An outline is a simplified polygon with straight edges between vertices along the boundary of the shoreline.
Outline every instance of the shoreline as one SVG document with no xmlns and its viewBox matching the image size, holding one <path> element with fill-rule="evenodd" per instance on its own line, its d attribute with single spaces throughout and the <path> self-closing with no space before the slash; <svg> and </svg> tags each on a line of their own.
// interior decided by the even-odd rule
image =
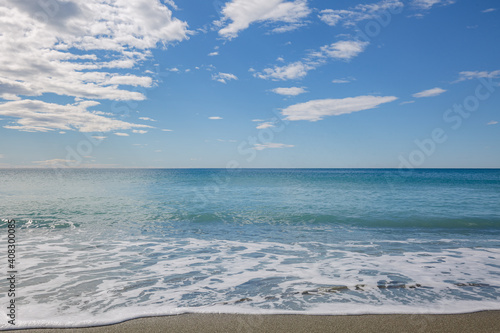
<svg viewBox="0 0 500 333">
<path fill-rule="evenodd" d="M 455 314 L 378 314 L 356 315 L 312 315 L 290 314 L 266 314 L 262 315 L 248 314 L 206 314 L 194 313 L 164 316 L 148 317 L 137 318 L 109 325 L 78 328 L 48 328 L 20 329 L 8 330 L 35 333 L 59 332 L 64 333 L 85 333 L 122 332 L 126 333 L 139 332 L 174 332 L 178 333 L 199 332 L 209 333 L 230 332 L 305 332 L 396 332 L 451 332 L 500 332 L 500 310 L 490 310 L 469 313 Z"/>
</svg>

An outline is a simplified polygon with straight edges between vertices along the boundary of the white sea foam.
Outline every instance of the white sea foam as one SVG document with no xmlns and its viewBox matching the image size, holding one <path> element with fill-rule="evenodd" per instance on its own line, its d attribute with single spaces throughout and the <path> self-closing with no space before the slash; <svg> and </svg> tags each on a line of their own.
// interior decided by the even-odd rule
<svg viewBox="0 0 500 333">
<path fill-rule="evenodd" d="M 460 247 L 453 238 L 439 244 L 449 244 L 424 251 L 412 244 L 437 243 L 419 239 L 397 243 L 400 247 L 387 249 L 388 244 L 396 244 L 392 240 L 348 241 L 335 244 L 326 244 L 319 242 L 300 242 L 292 244 L 273 242 L 240 241 L 219 239 L 131 237 L 127 239 L 91 234 L 80 234 L 73 231 L 55 233 L 23 231 L 18 237 L 24 240 L 19 261 L 18 304 L 19 314 L 16 327 L 65 327 L 88 326 L 112 323 L 138 317 L 187 313 L 237 313 L 260 314 L 295 313 L 312 314 L 423 313 L 457 313 L 500 308 L 500 249 L 495 247 Z M 2 330 L 10 327 L 1 323 Z M 5 296 L 0 301 L 5 305 Z"/>
</svg>

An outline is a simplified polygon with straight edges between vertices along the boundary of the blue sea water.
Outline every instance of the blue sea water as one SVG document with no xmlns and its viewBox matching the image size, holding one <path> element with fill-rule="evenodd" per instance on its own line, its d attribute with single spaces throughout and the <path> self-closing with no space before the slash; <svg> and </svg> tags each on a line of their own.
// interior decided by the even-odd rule
<svg viewBox="0 0 500 333">
<path fill-rule="evenodd" d="M 176 314 L 185 312 L 341 314 L 380 313 L 457 313 L 500 308 L 500 170 L 424 169 L 415 170 L 375 169 L 5 169 L 0 171 L 0 234 L 7 248 L 7 219 L 16 219 L 16 283 L 17 327 L 85 326 L 115 322 L 142 316 Z M 5 293 L 6 279 L 2 278 L 1 308 L 5 309 L 9 299 Z M 4 250 L 1 274 L 7 275 L 7 254 Z M 5 319 L 0 322 L 0 328 L 11 328 Z"/>
</svg>

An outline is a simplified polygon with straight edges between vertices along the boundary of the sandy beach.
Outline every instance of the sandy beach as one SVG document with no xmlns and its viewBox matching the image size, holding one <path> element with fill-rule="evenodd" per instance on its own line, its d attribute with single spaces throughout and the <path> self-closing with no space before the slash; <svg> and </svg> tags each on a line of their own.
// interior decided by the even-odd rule
<svg viewBox="0 0 500 333">
<path fill-rule="evenodd" d="M 460 332 L 500 332 L 500 311 L 483 311 L 474 313 L 445 315 L 361 315 L 339 316 L 287 315 L 245 315 L 223 314 L 188 314 L 172 316 L 141 318 L 112 325 L 86 328 L 52 329 L 36 329 L 22 330 L 26 332 L 38 333 L 57 332 L 80 333 L 121 332 L 174 332 L 178 333 L 197 332 L 213 333 L 228 332 L 331 332 L 447 332 L 453 333 Z"/>
</svg>

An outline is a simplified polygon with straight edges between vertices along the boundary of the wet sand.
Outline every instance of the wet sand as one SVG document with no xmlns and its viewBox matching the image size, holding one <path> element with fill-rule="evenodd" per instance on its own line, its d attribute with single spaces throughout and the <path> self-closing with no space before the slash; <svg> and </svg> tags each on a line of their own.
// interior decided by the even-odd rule
<svg viewBox="0 0 500 333">
<path fill-rule="evenodd" d="M 181 333 L 194 332 L 213 333 L 230 332 L 271 332 L 275 333 L 296 332 L 389 332 L 438 332 L 442 333 L 473 332 L 500 332 L 500 311 L 484 311 L 475 313 L 442 315 L 356 315 L 334 316 L 292 315 L 247 315 L 225 314 L 187 314 L 172 316 L 140 318 L 106 326 L 82 328 L 50 329 L 33 329 L 23 330 L 23 332 L 44 333 L 52 332 L 69 333 L 94 333 L 111 332 L 115 333 L 177 332 Z"/>
</svg>

